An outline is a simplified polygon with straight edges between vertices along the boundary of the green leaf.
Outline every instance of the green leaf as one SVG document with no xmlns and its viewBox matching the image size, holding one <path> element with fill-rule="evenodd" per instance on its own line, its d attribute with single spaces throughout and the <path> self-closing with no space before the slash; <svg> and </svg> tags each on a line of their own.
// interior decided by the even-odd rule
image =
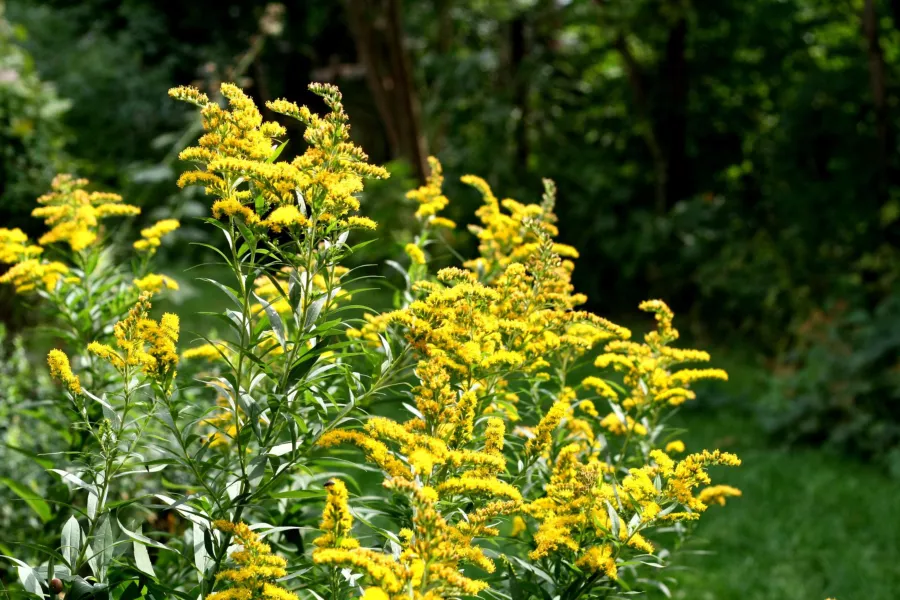
<svg viewBox="0 0 900 600">
<path fill-rule="evenodd" d="M 145 587 L 141 581 L 138 581 L 133 584 L 126 584 L 126 586 L 121 593 L 118 600 L 136 600 L 145 596 Z"/>
<path fill-rule="evenodd" d="M 267 158 L 265 162 L 271 164 L 275 162 L 281 154 L 288 143 L 289 140 L 285 140 L 285 141 L 278 145 L 271 155 Z"/>
<path fill-rule="evenodd" d="M 11 491 L 22 499 L 35 512 L 42 522 L 46 523 L 52 518 L 52 514 L 50 505 L 40 497 L 31 489 L 23 484 L 8 478 L 0 478 L 0 482 L 8 487 Z"/>
<path fill-rule="evenodd" d="M 163 544 L 153 540 L 142 533 L 142 527 L 139 527 L 137 531 L 131 531 L 122 525 L 121 521 L 118 521 L 119 527 L 126 536 L 134 541 L 143 545 L 156 548 L 162 550 L 171 550 L 170 548 Z"/>
<path fill-rule="evenodd" d="M 66 522 L 62 530 L 61 541 L 61 554 L 69 567 L 73 572 L 76 568 L 82 545 L 83 534 L 78 520 L 73 516 Z"/>
<path fill-rule="evenodd" d="M 508 577 L 510 585 L 510 595 L 512 600 L 525 600 L 525 594 L 514 571 L 511 563 L 507 562 L 506 564 L 508 573 Z"/>
<path fill-rule="evenodd" d="M 92 561 L 90 561 L 94 574 L 98 580 L 103 581 L 106 579 L 106 572 L 108 567 L 111 563 L 115 541 L 115 535 L 111 527 L 110 519 L 106 516 L 98 528 L 97 532 L 91 545 L 91 549 L 93 553 Z"/>
<path fill-rule="evenodd" d="M 271 303 L 254 294 L 254 295 L 263 307 L 273 331 L 282 349 L 286 351 L 285 326 L 280 316 L 274 308 L 273 308 Z"/>
<path fill-rule="evenodd" d="M 622 525 L 620 518 L 615 510 L 608 500 L 605 502 L 610 520 L 611 528 L 612 533 L 615 538 L 619 538 Z"/>
<path fill-rule="evenodd" d="M 318 318 L 327 300 L 327 296 L 323 295 L 312 302 L 307 308 L 303 326 L 304 333 L 310 331 L 313 325 Z"/>
<path fill-rule="evenodd" d="M 29 566 L 20 566 L 16 567 L 19 579 L 23 586 L 29 593 L 37 595 L 43 598 L 44 594 L 42 588 L 37 572 Z"/>
<path fill-rule="evenodd" d="M 194 559 L 195 566 L 198 571 L 198 579 L 202 581 L 208 566 L 209 560 L 204 541 L 204 527 L 195 521 L 192 525 L 192 532 Z"/>
<path fill-rule="evenodd" d="M 148 575 L 155 578 L 155 573 L 146 546 L 137 541 L 133 541 L 133 550 L 136 566 L 139 570 Z"/>
<path fill-rule="evenodd" d="M 94 591 L 94 586 L 80 577 L 77 577 L 72 583 L 69 591 L 66 595 L 67 600 L 91 600 L 95 598 Z"/>
<path fill-rule="evenodd" d="M 206 278 L 198 278 L 198 280 L 206 282 L 211 284 L 217 287 L 224 293 L 233 301 L 236 306 L 240 308 L 242 305 L 241 301 L 238 298 L 236 292 L 229 287 L 224 285 L 219 282 L 212 279 Z"/>
<path fill-rule="evenodd" d="M 64 470 L 58 469 L 51 469 L 51 471 L 59 475 L 64 480 L 82 489 L 84 489 L 91 493 L 98 494 L 97 490 L 95 486 L 87 483 L 75 475 Z"/>
</svg>

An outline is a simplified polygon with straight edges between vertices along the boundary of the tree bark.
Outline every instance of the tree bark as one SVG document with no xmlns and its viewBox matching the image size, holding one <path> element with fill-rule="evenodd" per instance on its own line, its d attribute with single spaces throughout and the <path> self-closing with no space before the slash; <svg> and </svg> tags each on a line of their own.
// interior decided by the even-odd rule
<svg viewBox="0 0 900 600">
<path fill-rule="evenodd" d="M 419 180 L 424 181 L 427 171 L 427 152 L 425 139 L 422 133 L 420 107 L 409 58 L 404 41 L 400 0 L 346 0 L 348 20 L 356 45 L 359 58 L 366 71 L 366 78 L 376 106 L 382 119 L 393 155 L 409 162 Z"/>
<path fill-rule="evenodd" d="M 889 130 L 886 99 L 886 71 L 883 50 L 880 43 L 878 28 L 877 14 L 873 0 L 865 0 L 862 17 L 862 26 L 867 45 L 869 73 L 875 120 L 875 126 L 877 142 L 877 155 L 879 174 L 879 185 L 882 186 L 886 183 L 885 179 L 889 136 Z"/>
</svg>

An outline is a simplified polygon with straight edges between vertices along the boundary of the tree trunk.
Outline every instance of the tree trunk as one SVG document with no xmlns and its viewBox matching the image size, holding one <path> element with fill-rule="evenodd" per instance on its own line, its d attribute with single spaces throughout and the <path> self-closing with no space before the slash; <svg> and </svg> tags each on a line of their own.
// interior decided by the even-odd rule
<svg viewBox="0 0 900 600">
<path fill-rule="evenodd" d="M 527 40 L 526 21 L 524 15 L 519 15 L 510 23 L 509 40 L 509 54 L 510 72 L 513 97 L 513 104 L 516 108 L 518 113 L 518 120 L 516 124 L 514 137 L 516 165 L 521 168 L 527 168 L 528 158 L 530 151 L 528 141 L 528 122 L 529 116 L 528 93 L 528 81 L 524 66 L 527 50 Z"/>
<path fill-rule="evenodd" d="M 886 101 L 886 72 L 883 51 L 880 42 L 878 28 L 878 18 L 873 0 L 865 0 L 862 17 L 862 26 L 867 45 L 869 73 L 874 112 L 877 143 L 877 155 L 879 175 L 879 187 L 883 188 L 886 183 L 885 179 L 889 137 L 889 131 Z"/>
<path fill-rule="evenodd" d="M 660 114 L 658 122 L 661 140 L 667 160 L 668 174 L 666 182 L 665 205 L 657 207 L 662 212 L 668 210 L 672 204 L 687 197 L 691 191 L 690 163 L 687 154 L 687 131 L 689 78 L 686 52 L 688 27 L 686 15 L 680 14 L 669 31 L 660 78 L 663 83 L 663 96 L 660 103 Z"/>
<path fill-rule="evenodd" d="M 366 71 L 367 82 L 382 120 L 393 155 L 408 161 L 419 179 L 423 181 L 428 171 L 426 142 L 422 133 L 420 108 L 408 55 L 404 41 L 400 0 L 346 0 L 348 20 L 356 44 L 358 56 Z"/>
</svg>

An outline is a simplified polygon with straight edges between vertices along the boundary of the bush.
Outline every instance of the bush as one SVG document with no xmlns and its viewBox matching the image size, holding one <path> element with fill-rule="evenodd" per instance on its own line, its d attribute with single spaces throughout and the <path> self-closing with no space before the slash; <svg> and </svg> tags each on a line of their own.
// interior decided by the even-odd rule
<svg viewBox="0 0 900 600">
<path fill-rule="evenodd" d="M 375 229 L 375 222 L 357 214 L 363 181 L 388 175 L 350 141 L 340 93 L 330 85 L 309 86 L 329 107 L 324 116 L 284 100 L 267 103 L 268 109 L 303 122 L 308 149 L 291 162 L 279 160 L 285 128 L 263 120 L 254 103 L 237 86 L 225 84 L 223 108 L 193 88 L 175 88 L 170 95 L 199 106 L 206 133 L 180 156 L 198 167 L 181 175 L 180 186 L 202 185 L 214 201 L 207 227 L 223 238 L 222 245 L 209 244 L 232 278 L 203 280 L 225 299 L 227 309 L 209 313 L 228 335 L 185 340 L 178 315 L 153 313 L 151 298 L 178 290 L 174 279 L 150 271 L 156 249 L 180 224 L 168 219 L 146 229 L 127 251 L 103 223 L 139 212 L 112 193 L 88 192 L 86 181 L 60 176 L 34 212 L 51 228 L 34 244 L 19 230 L 0 230 L 0 259 L 13 265 L 2 279 L 43 310 L 61 345 L 46 358 L 59 387 L 43 393 L 70 421 L 33 446 L 50 469 L 42 481 L 11 481 L 37 519 L 1 524 L 24 532 L 9 554 L 21 587 L 32 596 L 64 591 L 73 598 L 390 598 L 438 599 L 464 596 L 587 599 L 661 587 L 659 572 L 708 506 L 741 494 L 736 488 L 711 484 L 708 467 L 741 463 L 736 456 L 716 450 L 688 454 L 666 422 L 673 408 L 694 397 L 693 381 L 728 378 L 723 370 L 682 368 L 682 364 L 710 360 L 704 351 L 677 348 L 672 311 L 659 299 L 640 306 L 654 315 L 658 326 L 639 342 L 623 327 L 576 307 L 586 299 L 570 285 L 576 249 L 555 242 L 554 187 L 548 181 L 541 205 L 499 200 L 480 177 L 462 178 L 482 194 L 477 258 L 431 273 L 429 255 L 453 222 L 439 215 L 447 205 L 440 164 L 433 159 L 428 183 L 411 192 L 418 232 L 405 246 L 404 285 L 392 310 L 379 313 L 364 305 L 366 273 L 341 264 L 367 244 L 350 244 L 355 230 Z M 45 502 L 48 480 L 63 493 Z"/>
<path fill-rule="evenodd" d="M 761 413 L 770 430 L 786 441 L 824 444 L 865 457 L 888 461 L 893 471 L 900 474 L 900 391 L 900 298 L 894 294 L 871 311 L 851 308 L 848 303 L 836 303 L 828 309 L 816 311 L 798 330 L 796 343 L 781 359 Z"/>
</svg>

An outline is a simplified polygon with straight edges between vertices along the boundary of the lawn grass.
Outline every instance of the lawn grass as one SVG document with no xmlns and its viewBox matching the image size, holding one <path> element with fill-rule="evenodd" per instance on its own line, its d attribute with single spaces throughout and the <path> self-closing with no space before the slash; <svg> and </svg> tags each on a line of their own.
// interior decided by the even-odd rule
<svg viewBox="0 0 900 600">
<path fill-rule="evenodd" d="M 873 467 L 820 450 L 778 448 L 762 434 L 751 417 L 737 417 L 720 408 L 711 412 L 690 411 L 679 416 L 679 423 L 691 431 L 685 438 L 690 450 L 704 447 L 735 451 L 743 458 L 742 467 L 714 471 L 714 482 L 732 484 L 743 490 L 744 497 L 730 501 L 727 507 L 712 507 L 698 526 L 695 537 L 674 562 L 669 574 L 674 575 L 673 597 L 686 600 L 822 600 L 833 597 L 842 600 L 894 600 L 900 597 L 900 483 Z"/>
</svg>

